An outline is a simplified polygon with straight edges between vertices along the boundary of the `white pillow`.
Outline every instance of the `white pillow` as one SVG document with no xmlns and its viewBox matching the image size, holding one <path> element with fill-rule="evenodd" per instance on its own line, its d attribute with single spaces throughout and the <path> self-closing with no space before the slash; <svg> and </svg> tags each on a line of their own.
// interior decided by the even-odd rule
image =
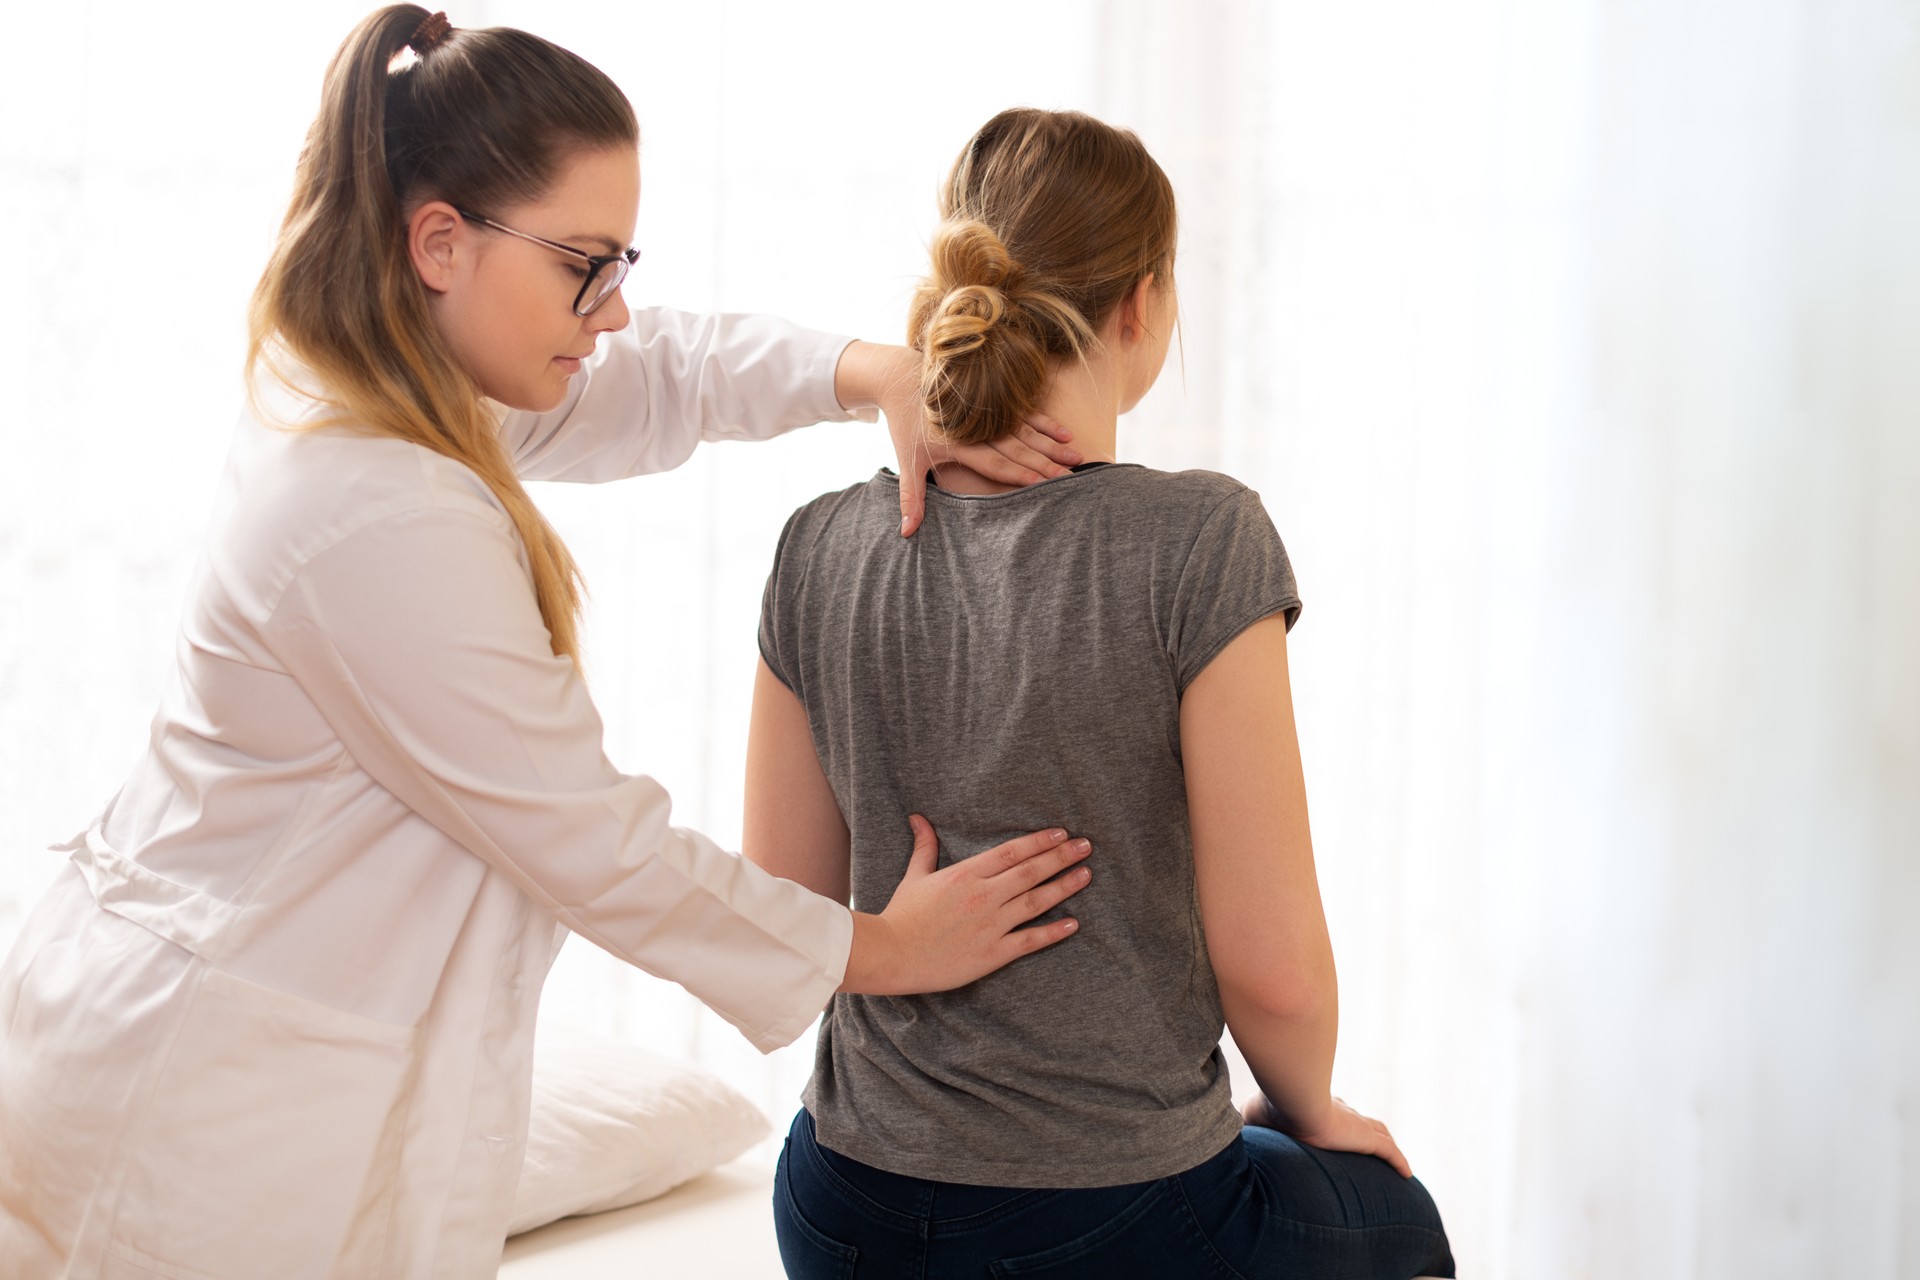
<svg viewBox="0 0 1920 1280">
<path fill-rule="evenodd" d="M 771 1132 L 768 1119 L 748 1099 L 703 1069 L 644 1050 L 557 1028 L 541 1027 L 536 1043 L 528 1147 L 508 1232 L 510 1236 L 567 1216 L 599 1212 L 645 1201 L 739 1155 Z"/>
</svg>

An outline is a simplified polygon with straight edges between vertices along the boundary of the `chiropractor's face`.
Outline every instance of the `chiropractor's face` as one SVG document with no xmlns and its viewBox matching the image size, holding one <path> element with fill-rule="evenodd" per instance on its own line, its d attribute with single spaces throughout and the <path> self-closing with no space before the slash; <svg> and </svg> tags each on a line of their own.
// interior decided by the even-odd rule
<svg viewBox="0 0 1920 1280">
<path fill-rule="evenodd" d="M 602 333 L 624 328 L 631 316 L 618 290 L 587 317 L 572 314 L 587 266 L 580 258 L 461 217 L 451 204 L 430 200 L 409 219 L 409 248 L 442 336 L 485 395 L 512 408 L 542 411 L 557 406 Z M 630 244 L 635 229 L 640 182 L 637 152 L 626 147 L 579 152 L 563 164 L 555 185 L 540 199 L 500 208 L 468 210 L 504 226 L 594 255 L 618 253 Z"/>
</svg>

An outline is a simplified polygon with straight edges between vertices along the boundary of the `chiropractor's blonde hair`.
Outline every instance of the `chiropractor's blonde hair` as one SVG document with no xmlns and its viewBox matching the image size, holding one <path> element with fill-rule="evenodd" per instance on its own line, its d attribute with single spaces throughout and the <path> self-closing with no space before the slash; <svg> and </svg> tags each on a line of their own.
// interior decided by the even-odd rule
<svg viewBox="0 0 1920 1280">
<path fill-rule="evenodd" d="M 583 149 L 639 143 L 632 105 L 608 77 L 577 56 L 537 37 L 513 29 L 448 30 L 444 18 L 414 4 L 383 7 L 359 24 L 340 47 L 326 73 L 321 107 L 300 154 L 293 194 L 274 249 L 250 302 L 249 378 L 272 348 L 282 348 L 316 376 L 332 422 L 422 445 L 471 468 L 503 504 L 526 546 L 537 600 L 555 654 L 578 659 L 577 618 L 583 591 L 578 569 L 565 544 L 528 497 L 501 437 L 497 417 L 439 335 L 407 249 L 406 212 L 426 197 L 486 210 L 541 197 L 568 156 Z M 409 46 L 418 55 L 395 65 Z"/>
<path fill-rule="evenodd" d="M 959 155 L 941 192 L 941 223 L 931 244 L 931 271 L 916 290 L 909 311 L 907 343 L 923 355 L 921 390 L 930 427 L 954 444 L 986 443 L 1012 433 L 1038 405 L 1059 362 L 1084 355 L 1113 309 L 1151 272 L 1157 288 L 1169 289 L 1178 232 L 1172 185 L 1136 135 L 1079 112 L 1015 108 L 998 114 L 978 131 Z"/>
</svg>

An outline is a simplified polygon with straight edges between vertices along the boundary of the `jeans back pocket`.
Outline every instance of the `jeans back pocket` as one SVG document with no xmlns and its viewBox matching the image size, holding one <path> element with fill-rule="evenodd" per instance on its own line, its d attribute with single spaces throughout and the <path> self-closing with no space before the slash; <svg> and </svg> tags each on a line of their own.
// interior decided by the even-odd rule
<svg viewBox="0 0 1920 1280">
<path fill-rule="evenodd" d="M 1165 1253 L 1163 1238 L 1175 1207 L 1165 1180 L 1154 1183 L 1100 1225 L 1072 1239 L 1041 1251 L 995 1260 L 989 1268 L 993 1276 L 1112 1276 L 1170 1274 L 1153 1270 L 1152 1257 Z"/>
<path fill-rule="evenodd" d="M 789 1280 L 852 1280 L 859 1257 L 858 1249 L 823 1232 L 803 1214 L 793 1192 L 790 1176 L 792 1143 L 789 1139 L 777 1165 L 773 1200 L 775 1230 L 783 1265 Z"/>
</svg>

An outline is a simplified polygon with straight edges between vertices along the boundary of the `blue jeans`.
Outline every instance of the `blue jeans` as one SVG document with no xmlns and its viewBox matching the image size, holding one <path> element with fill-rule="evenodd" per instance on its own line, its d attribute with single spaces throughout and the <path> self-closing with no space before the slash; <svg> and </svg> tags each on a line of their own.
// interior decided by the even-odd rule
<svg viewBox="0 0 1920 1280">
<path fill-rule="evenodd" d="M 934 1182 L 887 1173 L 819 1146 L 811 1116 L 803 1109 L 795 1118 L 778 1166 L 774 1198 L 775 1227 L 786 1273 L 795 1280 L 975 1280 L 1004 1276 L 1099 1277 L 1103 1280 L 1181 1280 L 1185 1278 L 1321 1280 L 1404 1280 L 1417 1275 L 1454 1276 L 1454 1264 L 1436 1206 L 1418 1180 L 1403 1179 L 1380 1159 L 1308 1148 L 1272 1130 L 1249 1127 L 1222 1152 L 1192 1169 L 1156 1181 L 1092 1189 L 1017 1189 Z"/>
</svg>

